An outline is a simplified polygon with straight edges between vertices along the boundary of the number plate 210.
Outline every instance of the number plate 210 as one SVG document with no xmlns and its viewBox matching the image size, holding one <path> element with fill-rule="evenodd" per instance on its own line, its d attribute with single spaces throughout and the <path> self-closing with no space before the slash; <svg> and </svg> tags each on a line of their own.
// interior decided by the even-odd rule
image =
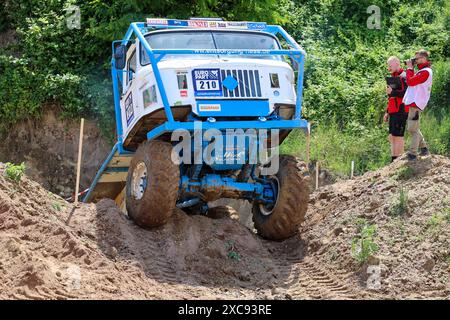
<svg viewBox="0 0 450 320">
<path fill-rule="evenodd" d="M 223 95 L 222 91 L 222 87 L 220 75 L 220 69 L 194 69 L 192 72 L 192 76 L 194 87 L 194 92 L 195 96 L 221 96 Z"/>
</svg>

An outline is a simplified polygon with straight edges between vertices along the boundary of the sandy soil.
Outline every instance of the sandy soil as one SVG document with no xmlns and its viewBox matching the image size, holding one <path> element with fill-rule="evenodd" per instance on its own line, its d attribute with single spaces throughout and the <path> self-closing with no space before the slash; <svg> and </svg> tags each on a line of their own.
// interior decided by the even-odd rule
<svg viewBox="0 0 450 320">
<path fill-rule="evenodd" d="M 156 230 L 145 230 L 138 227 L 117 209 L 113 201 L 104 199 L 96 204 L 84 204 L 75 209 L 61 198 L 47 191 L 37 183 L 23 176 L 21 183 L 10 182 L 4 175 L 4 168 L 0 165 L 0 299 L 153 299 L 306 299 L 449 298 L 449 261 L 450 227 L 449 222 L 450 192 L 450 159 L 433 155 L 411 164 L 402 159 L 383 169 L 349 181 L 342 181 L 322 188 L 312 194 L 306 221 L 299 235 L 282 242 L 270 242 L 258 237 L 249 224 L 241 223 L 230 207 L 228 216 L 216 219 L 199 216 L 189 216 L 177 209 L 168 224 Z M 361 222 L 376 225 L 375 243 L 380 247 L 365 263 L 359 263 L 352 257 L 351 242 L 358 234 Z M 389 209 L 397 200 L 400 186 L 408 193 L 407 211 L 395 217 Z M 373 289 L 367 288 L 368 264 L 380 270 L 380 287 Z"/>
</svg>

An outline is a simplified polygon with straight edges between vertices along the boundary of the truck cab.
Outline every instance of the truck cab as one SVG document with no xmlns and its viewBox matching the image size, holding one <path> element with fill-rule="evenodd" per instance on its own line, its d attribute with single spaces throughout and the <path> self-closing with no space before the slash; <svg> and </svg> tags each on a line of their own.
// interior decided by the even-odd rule
<svg viewBox="0 0 450 320">
<path fill-rule="evenodd" d="M 162 226 L 169 220 L 175 207 L 191 214 L 216 215 L 218 208 L 209 208 L 212 201 L 223 198 L 243 199 L 251 203 L 255 228 L 262 237 L 275 240 L 284 239 L 296 233 L 305 216 L 309 195 L 306 165 L 291 155 L 278 155 L 277 145 L 294 129 L 308 129 L 307 121 L 301 118 L 303 79 L 304 51 L 282 27 L 259 22 L 221 21 L 206 19 L 179 20 L 150 18 L 145 22 L 133 22 L 122 40 L 113 42 L 112 75 L 117 135 L 117 142 L 95 176 L 83 201 L 95 201 L 104 197 L 112 198 L 135 223 L 146 228 Z M 291 65 L 298 65 L 296 75 Z"/>
<path fill-rule="evenodd" d="M 215 55 L 186 55 L 169 53 L 160 58 L 158 67 L 175 120 L 184 121 L 191 119 L 203 121 L 209 118 L 220 119 L 253 119 L 275 117 L 282 119 L 289 119 L 293 118 L 296 100 L 295 79 L 292 66 L 280 56 L 259 56 L 219 54 Z M 149 128 L 157 126 L 167 120 L 164 115 L 162 100 L 149 56 L 140 40 L 136 39 L 127 49 L 120 104 L 123 111 L 121 115 L 124 148 L 134 151 L 143 140 Z M 152 49 L 171 50 L 190 49 L 202 52 L 209 50 L 282 50 L 279 40 L 270 33 L 254 30 L 223 30 L 215 28 L 187 28 L 181 29 L 154 30 L 143 35 Z"/>
</svg>

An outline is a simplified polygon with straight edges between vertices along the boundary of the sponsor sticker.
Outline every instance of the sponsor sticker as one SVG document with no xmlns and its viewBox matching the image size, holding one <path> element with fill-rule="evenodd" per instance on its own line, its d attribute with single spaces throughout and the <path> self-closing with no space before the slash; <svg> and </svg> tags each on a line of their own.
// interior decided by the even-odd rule
<svg viewBox="0 0 450 320">
<path fill-rule="evenodd" d="M 168 20 L 168 24 L 172 26 L 188 26 L 188 25 L 187 21 L 183 20 L 174 20 L 170 19 L 172 20 Z"/>
<path fill-rule="evenodd" d="M 247 24 L 246 22 L 234 21 L 227 21 L 227 27 L 232 28 L 243 29 L 247 29 Z"/>
<path fill-rule="evenodd" d="M 225 22 L 219 22 L 221 21 L 217 22 L 217 27 L 220 28 L 226 28 L 227 27 L 227 23 Z"/>
<path fill-rule="evenodd" d="M 210 112 L 220 112 L 221 110 L 221 105 L 219 104 L 199 104 L 199 111 Z"/>
<path fill-rule="evenodd" d="M 188 20 L 187 22 L 189 27 L 202 28 L 207 28 L 208 26 L 208 21 L 198 20 Z"/>
<path fill-rule="evenodd" d="M 168 25 L 168 20 L 166 19 L 160 19 L 148 18 L 147 20 L 147 24 L 158 25 Z"/>
<path fill-rule="evenodd" d="M 209 21 L 208 24 L 209 27 L 212 28 L 217 28 L 217 21 Z"/>
<path fill-rule="evenodd" d="M 247 28 L 250 30 L 262 30 L 266 28 L 266 23 L 260 22 L 248 22 L 247 24 Z"/>
<path fill-rule="evenodd" d="M 130 93 L 126 99 L 125 102 L 125 112 L 126 116 L 127 126 L 130 124 L 134 117 L 134 110 L 132 97 L 132 93 L 130 91 Z"/>
<path fill-rule="evenodd" d="M 222 85 L 220 75 L 220 69 L 194 69 L 192 72 L 192 77 L 194 85 L 194 96 L 222 96 L 223 94 L 222 89 Z"/>
</svg>

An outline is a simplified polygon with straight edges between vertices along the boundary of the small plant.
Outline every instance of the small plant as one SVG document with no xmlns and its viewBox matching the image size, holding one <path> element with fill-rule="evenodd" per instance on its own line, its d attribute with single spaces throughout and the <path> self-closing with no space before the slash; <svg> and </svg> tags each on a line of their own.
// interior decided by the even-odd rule
<svg viewBox="0 0 450 320">
<path fill-rule="evenodd" d="M 426 223 L 428 229 L 434 229 L 438 228 L 440 224 L 444 221 L 444 216 L 439 214 L 435 213 L 428 219 Z"/>
<path fill-rule="evenodd" d="M 392 216 L 402 216 L 406 213 L 408 212 L 408 195 L 407 191 L 405 191 L 403 187 L 400 190 L 398 201 L 391 207 L 390 212 Z"/>
<path fill-rule="evenodd" d="M 225 248 L 226 248 L 228 252 L 227 257 L 233 260 L 240 261 L 241 258 L 239 254 L 235 249 L 235 247 L 234 242 L 230 240 L 225 243 Z"/>
<path fill-rule="evenodd" d="M 53 209 L 57 211 L 61 211 L 62 208 L 60 203 L 56 202 L 54 203 L 52 203 L 52 205 Z"/>
<path fill-rule="evenodd" d="M 9 163 L 6 163 L 5 174 L 7 178 L 15 182 L 19 182 L 25 171 L 25 163 L 23 162 L 19 165 L 15 165 L 11 163 L 7 162 Z"/>
<path fill-rule="evenodd" d="M 352 256 L 356 259 L 358 263 L 363 263 L 367 261 L 369 257 L 379 250 L 379 246 L 374 242 L 376 231 L 376 226 L 366 223 L 359 226 L 359 234 L 351 240 L 351 250 Z"/>
<path fill-rule="evenodd" d="M 450 216 L 449 212 L 449 208 L 447 208 L 442 211 L 444 212 L 434 213 L 426 222 L 426 232 L 428 232 L 432 234 L 433 235 L 437 235 L 439 232 L 440 228 L 442 224 L 450 222 L 449 218 Z"/>
<path fill-rule="evenodd" d="M 238 253 L 234 251 L 230 251 L 228 254 L 228 258 L 231 258 L 229 259 L 240 261 L 241 258 L 240 257 L 239 253 Z"/>
<path fill-rule="evenodd" d="M 355 223 L 357 227 L 358 231 L 358 232 L 362 230 L 362 229 L 365 225 L 369 224 L 367 220 L 367 219 L 360 217 L 359 217 L 355 219 Z"/>
</svg>

